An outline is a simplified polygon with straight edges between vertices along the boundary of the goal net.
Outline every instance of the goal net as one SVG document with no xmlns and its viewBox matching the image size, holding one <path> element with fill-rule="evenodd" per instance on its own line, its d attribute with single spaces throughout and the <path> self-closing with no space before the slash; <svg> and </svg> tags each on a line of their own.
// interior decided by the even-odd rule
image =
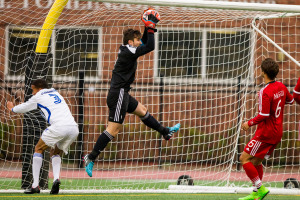
<svg viewBox="0 0 300 200">
<path fill-rule="evenodd" d="M 62 156 L 61 181 L 61 191 L 86 191 L 101 192 L 110 190 L 119 191 L 196 192 L 207 191 L 213 187 L 228 188 L 222 192 L 244 188 L 250 191 L 252 186 L 241 166 L 239 159 L 244 147 L 254 135 L 256 127 L 252 127 L 247 133 L 240 131 L 241 123 L 257 115 L 258 107 L 257 93 L 264 85 L 260 73 L 260 62 L 267 57 L 274 58 L 280 65 L 280 72 L 277 79 L 285 84 L 291 93 L 299 76 L 300 44 L 300 19 L 296 12 L 300 10 L 299 6 L 290 7 L 282 5 L 273 5 L 266 9 L 267 5 L 240 3 L 221 3 L 208 5 L 199 1 L 192 6 L 188 1 L 176 1 L 171 5 L 146 0 L 133 4 L 128 1 L 109 2 L 85 1 L 68 1 L 52 31 L 47 51 L 37 59 L 33 56 L 44 21 L 54 1 L 13 0 L 0 2 L 0 50 L 0 186 L 1 190 L 20 190 L 29 186 L 32 178 L 31 165 L 34 146 L 47 125 L 44 119 L 39 117 L 37 111 L 22 115 L 10 113 L 6 106 L 7 100 L 18 104 L 29 98 L 28 82 L 39 77 L 47 77 L 51 86 L 58 90 L 65 98 L 79 126 L 81 132 L 76 142 L 71 145 L 68 155 Z M 138 117 L 128 114 L 125 119 L 123 129 L 101 154 L 95 163 L 92 179 L 85 173 L 82 157 L 91 151 L 99 135 L 106 127 L 108 119 L 108 109 L 106 103 L 106 97 L 110 84 L 111 75 L 122 40 L 122 34 L 125 29 L 132 28 L 143 32 L 144 28 L 140 19 L 144 9 L 148 8 L 149 4 L 159 12 L 161 17 L 155 37 L 155 51 L 139 58 L 136 79 L 132 86 L 130 94 L 147 107 L 150 113 L 166 127 L 181 123 L 180 131 L 169 141 L 164 141 L 159 134 L 145 126 Z M 284 114 L 284 130 L 283 139 L 269 159 L 263 162 L 264 168 L 263 184 L 279 192 L 284 186 L 284 181 L 289 178 L 300 180 L 299 106 L 295 105 L 285 107 Z M 42 169 L 40 184 L 45 189 L 50 188 L 53 178 L 50 159 L 47 150 Z M 187 189 L 177 189 L 177 178 L 182 175 L 189 175 L 193 180 L 194 186 Z M 285 190 L 290 194 L 297 190 Z M 179 181 L 181 185 L 189 181 Z"/>
</svg>

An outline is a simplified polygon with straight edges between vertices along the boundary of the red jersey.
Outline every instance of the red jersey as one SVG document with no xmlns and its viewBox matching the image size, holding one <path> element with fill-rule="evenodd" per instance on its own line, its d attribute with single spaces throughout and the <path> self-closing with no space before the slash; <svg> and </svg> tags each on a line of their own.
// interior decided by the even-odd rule
<svg viewBox="0 0 300 200">
<path fill-rule="evenodd" d="M 294 98 L 297 103 L 300 104 L 300 77 L 299 77 L 296 87 L 294 88 L 293 95 Z"/>
<path fill-rule="evenodd" d="M 251 126 L 258 124 L 257 130 L 256 130 L 254 138 L 262 142 L 272 144 L 276 144 L 281 141 L 282 136 L 283 132 L 283 120 L 284 104 L 292 104 L 294 100 L 292 95 L 290 94 L 285 85 L 277 81 L 273 81 L 268 83 L 265 87 L 260 90 L 259 97 L 259 114 L 254 118 L 248 121 L 248 125 Z"/>
</svg>

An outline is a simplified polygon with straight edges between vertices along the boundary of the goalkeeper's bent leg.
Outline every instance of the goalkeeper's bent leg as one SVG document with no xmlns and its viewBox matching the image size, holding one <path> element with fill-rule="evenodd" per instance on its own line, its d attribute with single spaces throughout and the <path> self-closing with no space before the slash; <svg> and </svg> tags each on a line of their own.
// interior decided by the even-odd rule
<svg viewBox="0 0 300 200">
<path fill-rule="evenodd" d="M 115 136 L 112 136 L 109 132 L 105 130 L 106 131 L 103 131 L 101 135 L 98 138 L 96 144 L 95 144 L 93 149 L 91 153 L 88 156 L 89 159 L 93 161 L 96 160 L 96 159 L 101 152 L 101 151 L 105 150 L 104 149 L 107 145 L 114 137 Z"/>
<path fill-rule="evenodd" d="M 169 129 L 167 127 L 163 127 L 147 110 L 146 115 L 140 118 L 143 123 L 150 128 L 151 128 L 157 131 L 163 135 L 165 135 L 169 134 Z"/>
</svg>

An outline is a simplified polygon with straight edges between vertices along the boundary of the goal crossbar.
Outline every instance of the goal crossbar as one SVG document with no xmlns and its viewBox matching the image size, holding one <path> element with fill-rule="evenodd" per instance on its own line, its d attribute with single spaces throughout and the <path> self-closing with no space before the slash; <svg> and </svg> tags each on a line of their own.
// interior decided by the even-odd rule
<svg viewBox="0 0 300 200">
<path fill-rule="evenodd" d="M 85 0 L 83 1 L 88 1 L 105 2 L 109 3 L 132 4 L 146 5 L 159 6 L 181 7 L 200 8 L 221 9 L 242 10 L 261 11 L 276 12 L 299 13 L 300 13 L 300 6 L 295 5 L 275 4 L 267 4 L 236 2 L 209 1 L 187 0 L 134 0 L 136 1 L 128 0 Z"/>
</svg>

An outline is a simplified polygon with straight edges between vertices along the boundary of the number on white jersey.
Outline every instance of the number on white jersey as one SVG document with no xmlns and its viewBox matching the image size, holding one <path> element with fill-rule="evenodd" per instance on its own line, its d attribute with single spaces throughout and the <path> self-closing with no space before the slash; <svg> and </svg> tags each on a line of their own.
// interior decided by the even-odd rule
<svg viewBox="0 0 300 200">
<path fill-rule="evenodd" d="M 50 97 L 54 97 L 54 101 L 55 99 L 54 103 L 57 104 L 61 103 L 61 99 L 59 98 L 60 97 L 55 94 L 49 94 Z"/>
</svg>

